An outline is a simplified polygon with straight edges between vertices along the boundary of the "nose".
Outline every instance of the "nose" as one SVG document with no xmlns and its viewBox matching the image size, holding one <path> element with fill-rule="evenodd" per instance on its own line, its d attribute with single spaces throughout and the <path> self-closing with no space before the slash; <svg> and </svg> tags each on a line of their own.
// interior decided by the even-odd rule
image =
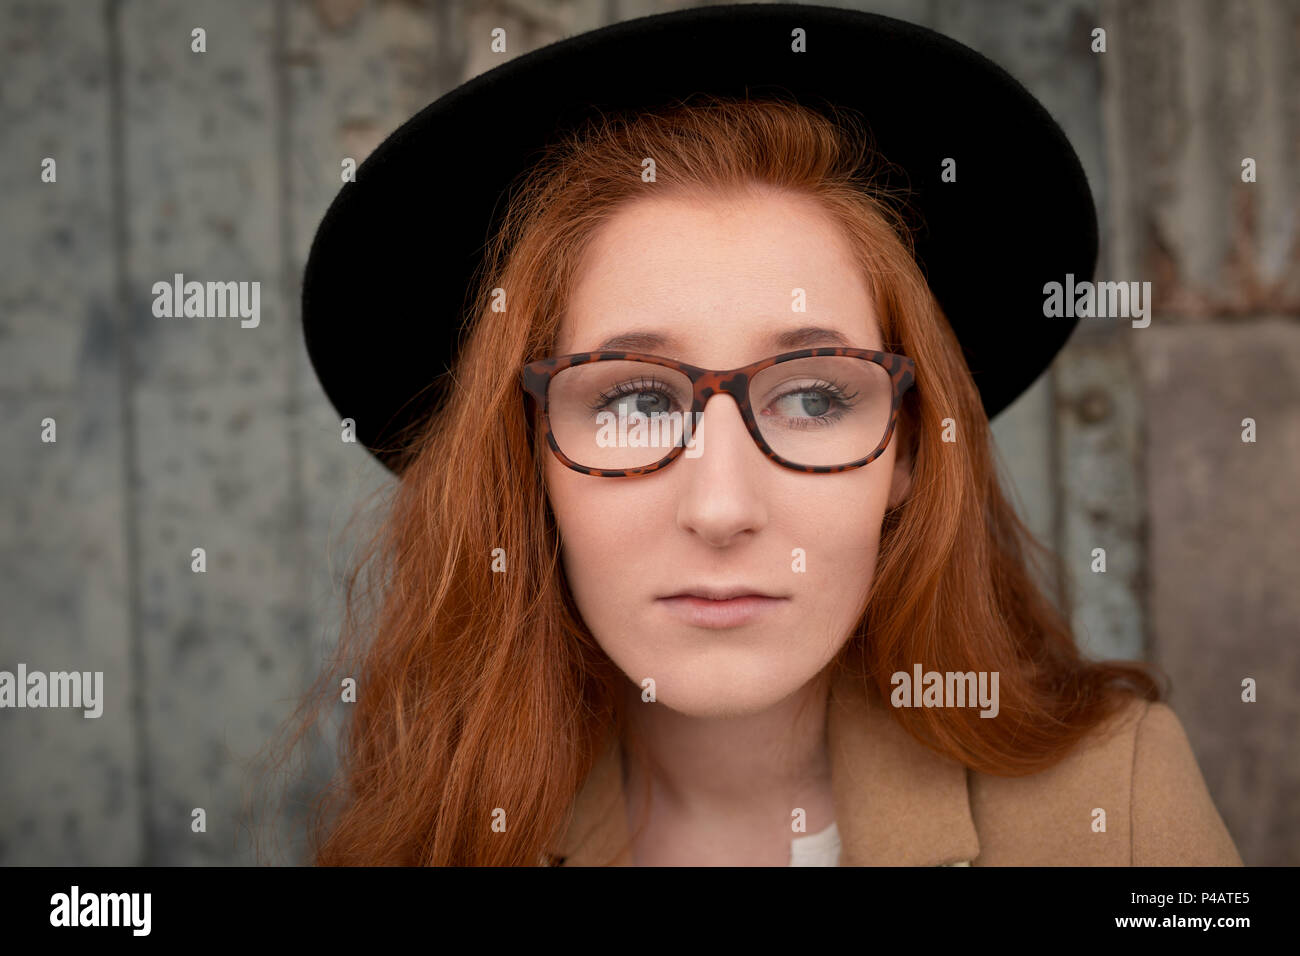
<svg viewBox="0 0 1300 956">
<path fill-rule="evenodd" d="M 696 457 L 681 456 L 674 464 L 683 483 L 677 516 L 679 527 L 696 534 L 712 547 L 725 547 L 741 534 L 758 532 L 768 521 L 766 502 L 760 492 L 762 468 L 775 464 L 767 461 L 748 433 L 738 405 L 730 395 L 723 393 L 710 396 L 693 436 L 699 453 Z"/>
</svg>

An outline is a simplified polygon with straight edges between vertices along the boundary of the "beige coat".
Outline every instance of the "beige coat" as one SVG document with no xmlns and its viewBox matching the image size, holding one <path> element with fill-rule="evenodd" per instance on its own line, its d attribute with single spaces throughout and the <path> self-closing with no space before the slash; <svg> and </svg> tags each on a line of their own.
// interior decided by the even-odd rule
<svg viewBox="0 0 1300 956">
<path fill-rule="evenodd" d="M 837 676 L 830 693 L 827 728 L 836 819 L 842 845 L 840 865 L 1086 865 L 1242 865 L 1241 858 L 1209 794 L 1182 725 L 1169 706 L 1135 700 L 1055 767 L 1028 777 L 1004 778 L 972 771 L 921 746 L 896 723 L 887 706 L 853 682 Z M 619 853 L 628 835 L 620 749 L 612 740 L 579 793 L 565 840 L 556 852 L 563 865 L 631 865 L 628 853 Z M 1094 808 L 1105 810 L 1105 832 L 1094 832 Z"/>
</svg>

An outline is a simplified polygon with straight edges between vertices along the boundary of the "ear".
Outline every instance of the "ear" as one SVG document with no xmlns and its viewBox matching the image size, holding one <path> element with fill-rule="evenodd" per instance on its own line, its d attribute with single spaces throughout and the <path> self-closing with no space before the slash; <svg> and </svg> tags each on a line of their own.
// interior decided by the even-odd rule
<svg viewBox="0 0 1300 956">
<path fill-rule="evenodd" d="M 914 463 L 909 436 L 901 416 L 892 439 L 897 449 L 887 504 L 887 511 L 896 508 L 906 500 L 912 488 L 912 475 Z"/>
</svg>

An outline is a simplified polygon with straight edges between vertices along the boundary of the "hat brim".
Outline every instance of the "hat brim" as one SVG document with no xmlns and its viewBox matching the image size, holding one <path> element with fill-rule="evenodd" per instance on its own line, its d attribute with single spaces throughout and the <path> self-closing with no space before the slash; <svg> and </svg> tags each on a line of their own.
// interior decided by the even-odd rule
<svg viewBox="0 0 1300 956">
<path fill-rule="evenodd" d="M 1079 320 L 1043 316 L 1044 284 L 1091 278 L 1098 251 L 1096 211 L 1084 171 L 1065 135 L 1043 106 L 1006 71 L 975 51 L 932 30 L 884 16 L 823 6 L 763 3 L 694 8 L 625 21 L 562 40 L 508 61 L 446 93 L 399 127 L 367 158 L 328 208 L 313 242 L 304 273 L 302 315 L 307 352 L 326 393 L 341 416 L 355 419 L 357 438 L 390 470 L 401 473 L 398 459 L 375 451 L 405 425 L 435 412 L 432 383 L 451 368 L 458 350 L 472 278 L 506 203 L 505 189 L 561 128 L 600 110 L 647 109 L 700 92 L 740 96 L 781 95 L 816 108 L 823 102 L 860 112 L 882 156 L 907 172 L 911 206 L 922 218 L 915 235 L 917 258 L 959 341 L 990 419 L 1030 386 L 1064 345 Z M 803 29 L 807 52 L 792 52 L 792 30 Z M 941 181 L 944 159 L 956 159 L 956 180 Z"/>
</svg>

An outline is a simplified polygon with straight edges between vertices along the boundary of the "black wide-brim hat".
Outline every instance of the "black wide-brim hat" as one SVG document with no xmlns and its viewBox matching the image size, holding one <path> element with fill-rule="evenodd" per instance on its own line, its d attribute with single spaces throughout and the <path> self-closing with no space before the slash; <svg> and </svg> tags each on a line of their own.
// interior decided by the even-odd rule
<svg viewBox="0 0 1300 956">
<path fill-rule="evenodd" d="M 883 158 L 906 173 L 917 259 L 960 342 L 990 419 L 1031 385 L 1067 341 L 1078 319 L 1044 317 L 1044 284 L 1091 278 L 1097 255 L 1097 216 L 1083 168 L 1063 132 L 1043 106 L 1007 72 L 975 51 L 934 31 L 896 19 L 850 10 L 804 4 L 739 4 L 693 8 L 629 20 L 552 43 L 473 78 L 424 108 L 379 145 L 335 198 L 318 228 L 305 269 L 302 313 L 306 346 L 319 379 L 340 416 L 355 419 L 357 439 L 395 473 L 403 463 L 378 449 L 405 426 L 436 411 L 429 384 L 452 368 L 471 297 L 471 279 L 506 206 L 506 189 L 561 129 L 594 113 L 651 108 L 701 92 L 748 97 L 783 96 L 817 109 L 827 103 L 859 112 Z M 955 181 L 942 181 L 943 162 L 955 159 Z M 806 52 L 794 52 L 795 30 L 802 30 Z"/>
</svg>

